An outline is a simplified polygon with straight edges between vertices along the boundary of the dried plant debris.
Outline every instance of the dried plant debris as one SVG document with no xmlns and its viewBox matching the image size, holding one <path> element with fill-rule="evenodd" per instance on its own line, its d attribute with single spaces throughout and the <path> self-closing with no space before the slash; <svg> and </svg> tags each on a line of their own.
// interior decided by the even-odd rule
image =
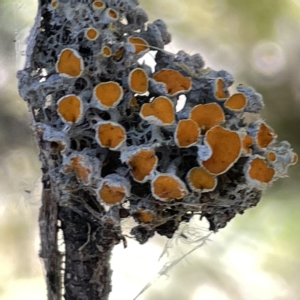
<svg viewBox="0 0 300 300">
<path fill-rule="evenodd" d="M 297 156 L 287 141 L 279 142 L 272 128 L 258 116 L 263 106 L 262 96 L 249 87 L 240 85 L 232 96 L 228 89 L 233 84 L 233 77 L 225 71 L 215 71 L 205 67 L 200 55 L 190 55 L 182 51 L 172 55 L 163 49 L 172 40 L 164 22 L 160 19 L 149 24 L 147 15 L 135 0 L 75 1 L 68 0 L 52 1 L 41 1 L 38 15 L 28 43 L 27 58 L 24 70 L 18 73 L 20 94 L 28 104 L 33 117 L 32 125 L 42 153 L 44 172 L 56 181 L 60 189 L 60 206 L 76 206 L 76 200 L 82 195 L 88 195 L 95 200 L 95 206 L 88 203 L 91 216 L 100 215 L 104 223 L 110 222 L 113 228 L 120 228 L 120 220 L 132 217 L 136 222 L 130 233 L 141 243 L 145 243 L 155 232 L 171 238 L 181 222 L 188 222 L 194 214 L 207 219 L 213 232 L 222 228 L 238 213 L 242 213 L 259 202 L 263 191 L 279 178 L 286 176 L 288 166 L 297 163 Z M 156 65 L 154 71 L 141 58 L 151 51 L 155 56 Z M 185 95 L 186 103 L 181 111 L 176 112 L 176 105 L 181 95 Z M 246 122 L 245 114 L 253 115 L 252 122 Z"/>
</svg>

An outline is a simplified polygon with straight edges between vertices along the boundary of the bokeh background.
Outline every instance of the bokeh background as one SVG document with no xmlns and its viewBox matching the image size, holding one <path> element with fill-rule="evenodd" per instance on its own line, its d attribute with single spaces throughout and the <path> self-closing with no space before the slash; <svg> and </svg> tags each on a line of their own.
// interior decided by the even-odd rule
<svg viewBox="0 0 300 300">
<path fill-rule="evenodd" d="M 116 247 L 112 261 L 114 285 L 110 300 L 132 300 L 149 281 L 149 288 L 137 299 L 144 300 L 300 300 L 300 237 L 299 233 L 300 225 L 300 164 L 289 168 L 289 178 L 278 180 L 271 189 L 267 190 L 258 206 L 237 217 L 224 229 L 210 237 L 210 241 L 174 266 L 167 274 L 159 277 L 159 272 L 165 263 L 175 261 L 201 243 L 192 241 L 208 234 L 205 230 L 206 223 L 195 222 L 188 228 L 182 228 L 189 239 L 183 239 L 177 236 L 166 247 L 166 239 L 158 236 L 142 247 L 130 239 L 127 250 L 120 245 Z M 225 69 L 234 75 L 236 84 L 242 83 L 252 86 L 264 96 L 265 106 L 262 115 L 279 136 L 279 140 L 287 140 L 293 145 L 295 152 L 300 153 L 300 0 L 261 0 L 257 1 L 235 0 L 140 0 L 140 4 L 148 12 L 150 20 L 161 18 L 166 22 L 174 40 L 167 50 L 176 52 L 182 48 L 189 53 L 200 53 L 208 66 L 216 70 Z M 30 129 L 30 121 L 26 105 L 18 95 L 15 73 L 24 63 L 25 40 L 36 13 L 36 0 L 0 0 L 0 300 L 47 300 L 41 262 L 38 257 L 39 245 L 37 221 L 40 202 L 40 174 L 37 148 Z M 166 254 L 159 260 L 164 249 Z"/>
</svg>

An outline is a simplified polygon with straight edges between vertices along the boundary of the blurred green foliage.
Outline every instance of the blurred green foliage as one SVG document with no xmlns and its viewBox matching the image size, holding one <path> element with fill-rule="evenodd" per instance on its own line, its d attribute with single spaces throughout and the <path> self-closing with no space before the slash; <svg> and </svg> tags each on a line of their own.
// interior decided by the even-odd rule
<svg viewBox="0 0 300 300">
<path fill-rule="evenodd" d="M 263 94 L 266 106 L 262 114 L 269 125 L 273 127 L 281 140 L 288 140 L 293 146 L 296 152 L 300 155 L 300 140 L 298 131 L 300 127 L 300 70 L 299 65 L 300 41 L 297 37 L 300 33 L 300 0 L 263 0 L 257 1 L 235 0 L 163 0 L 140 0 L 141 6 L 148 12 L 150 20 L 161 18 L 167 23 L 174 42 L 169 49 L 176 51 L 183 49 L 190 53 L 200 53 L 206 62 L 206 66 L 216 69 L 225 69 L 233 74 L 236 80 L 235 84 L 242 83 L 253 86 L 257 91 Z M 182 264 L 175 267 L 167 281 L 160 280 L 147 291 L 140 299 L 193 299 L 193 293 L 205 286 L 212 286 L 224 294 L 225 299 L 265 300 L 270 299 L 299 299 L 300 278 L 297 274 L 300 264 L 300 240 L 298 232 L 300 225 L 299 183 L 300 163 L 289 170 L 290 178 L 279 180 L 266 194 L 257 207 L 236 218 L 224 230 L 213 236 L 214 242 L 198 250 Z M 0 149 L 1 170 L 0 175 L 0 233 L 1 239 L 0 258 L 3 263 L 0 273 L 0 299 L 41 299 L 45 295 L 30 291 L 28 295 L 10 298 L 9 281 L 15 287 L 19 278 L 29 279 L 42 277 L 42 271 L 37 255 L 37 214 L 38 192 L 33 183 L 39 176 L 39 168 L 36 149 L 32 137 L 26 105 L 18 96 L 15 72 L 21 65 L 24 46 L 24 37 L 33 21 L 36 5 L 36 1 L 17 1 L 0 0 Z M 275 298 L 276 286 L 282 289 Z M 269 295 L 264 289 L 263 284 L 270 289 Z M 245 276 L 240 272 L 239 266 L 244 268 Z M 252 278 L 256 278 L 263 281 L 261 285 Z M 213 299 L 207 294 L 204 300 Z M 250 259 L 256 267 L 249 265 Z"/>
</svg>

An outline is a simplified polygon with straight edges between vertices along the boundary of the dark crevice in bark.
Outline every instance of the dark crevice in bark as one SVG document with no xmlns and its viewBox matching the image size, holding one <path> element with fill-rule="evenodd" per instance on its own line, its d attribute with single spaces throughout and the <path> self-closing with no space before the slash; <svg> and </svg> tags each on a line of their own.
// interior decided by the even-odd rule
<svg viewBox="0 0 300 300">
<path fill-rule="evenodd" d="M 80 300 L 107 299 L 111 289 L 111 277 L 110 260 L 111 252 L 115 243 L 114 237 L 110 235 L 104 237 L 105 229 L 102 224 L 95 225 L 87 218 L 79 214 L 69 207 L 59 207 L 59 218 L 61 221 L 61 227 L 63 231 L 65 246 L 65 270 L 64 278 L 65 300 Z"/>
<path fill-rule="evenodd" d="M 61 276 L 61 267 L 63 255 L 58 249 L 57 232 L 58 232 L 57 223 L 57 212 L 58 208 L 57 203 L 57 198 L 55 195 L 55 189 L 51 190 L 51 186 L 45 186 L 44 182 L 44 187 L 42 195 L 42 205 L 40 209 L 39 218 L 39 223 L 41 243 L 40 257 L 44 260 L 46 282 L 47 288 L 48 300 L 57 300 L 61 299 L 61 291 L 62 287 Z"/>
</svg>

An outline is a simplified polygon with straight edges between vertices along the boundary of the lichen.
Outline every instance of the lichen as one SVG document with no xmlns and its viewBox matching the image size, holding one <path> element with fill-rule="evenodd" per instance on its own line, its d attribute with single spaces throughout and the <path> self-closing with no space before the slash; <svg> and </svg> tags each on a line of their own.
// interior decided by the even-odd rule
<svg viewBox="0 0 300 300">
<path fill-rule="evenodd" d="M 157 232 L 171 238 L 181 222 L 187 222 L 194 214 L 209 220 L 210 230 L 217 231 L 225 226 L 237 213 L 241 213 L 258 203 L 264 190 L 280 177 L 286 176 L 287 168 L 297 160 L 288 142 L 279 142 L 276 136 L 258 116 L 263 106 L 263 98 L 250 87 L 239 85 L 237 91 L 243 102 L 235 102 L 228 89 L 233 84 L 233 76 L 224 70 L 216 71 L 205 67 L 200 55 L 190 55 L 181 50 L 176 54 L 167 52 L 163 47 L 172 40 L 164 22 L 160 19 L 149 24 L 147 15 L 134 0 L 110 0 L 83 4 L 78 1 L 59 1 L 43 1 L 39 9 L 53 21 L 37 17 L 37 25 L 28 43 L 27 60 L 24 70 L 18 73 L 20 94 L 27 102 L 33 115 L 33 125 L 41 150 L 48 161 L 47 174 L 56 180 L 63 200 L 70 199 L 62 205 L 75 205 L 69 195 L 84 189 L 99 199 L 99 186 L 107 188 L 101 197 L 113 191 L 104 178 L 123 177 L 117 185 L 120 196 L 113 199 L 109 209 L 98 211 L 104 217 L 110 214 L 112 208 L 119 213 L 119 219 L 133 217 L 137 222 L 130 232 L 140 243 L 144 243 Z M 82 100 L 82 115 L 74 122 L 64 122 L 58 109 L 59 100 L 71 94 Z M 210 171 L 208 164 L 223 166 L 225 157 L 234 155 L 219 174 L 212 173 L 210 188 L 202 189 L 202 182 L 194 179 L 199 186 L 191 187 L 187 178 L 190 171 L 201 167 L 207 175 Z M 109 82 L 113 82 L 123 90 L 112 104 L 98 104 L 94 97 L 96 87 Z M 198 136 L 179 143 L 179 127 L 180 121 L 194 119 L 199 126 Z M 142 165 L 134 165 L 129 159 L 138 149 L 148 149 L 155 161 L 149 170 L 142 172 Z M 120 141 L 113 143 L 113 137 L 103 136 L 99 128 L 101 124 L 111 124 L 123 131 Z M 88 180 L 80 178 L 78 168 L 67 168 L 75 155 L 89 164 Z M 194 118 L 197 108 L 215 107 L 221 116 L 206 123 L 204 117 Z M 234 132 L 235 144 L 240 148 L 231 153 L 231 142 L 223 137 L 212 142 L 212 133 L 220 127 L 219 132 Z M 139 59 L 150 51 L 155 51 L 155 71 Z M 138 70 L 143 76 L 143 88 L 135 88 L 132 74 Z M 169 178 L 178 179 L 178 191 L 167 190 Z M 153 184 L 164 173 L 164 187 L 157 193 Z M 158 99 L 167 99 L 169 112 L 159 111 Z M 180 112 L 175 111 L 179 96 L 185 94 L 186 102 Z M 252 114 L 256 119 L 251 123 L 246 123 L 244 113 Z M 269 129 L 267 138 L 261 143 L 262 127 Z M 268 169 L 268 180 L 261 180 L 263 171 Z M 256 160 L 265 168 L 254 170 Z M 55 158 L 53 152 L 53 144 L 64 146 L 55 149 Z M 171 116 L 171 120 L 162 120 L 168 112 Z M 94 35 L 86 38 L 92 27 Z M 270 152 L 277 159 L 270 159 Z M 211 142 L 206 142 L 209 134 Z M 136 170 L 140 171 L 141 175 L 136 175 Z M 185 138 L 181 128 L 180 135 Z M 150 108 L 146 115 L 145 108 Z"/>
</svg>

